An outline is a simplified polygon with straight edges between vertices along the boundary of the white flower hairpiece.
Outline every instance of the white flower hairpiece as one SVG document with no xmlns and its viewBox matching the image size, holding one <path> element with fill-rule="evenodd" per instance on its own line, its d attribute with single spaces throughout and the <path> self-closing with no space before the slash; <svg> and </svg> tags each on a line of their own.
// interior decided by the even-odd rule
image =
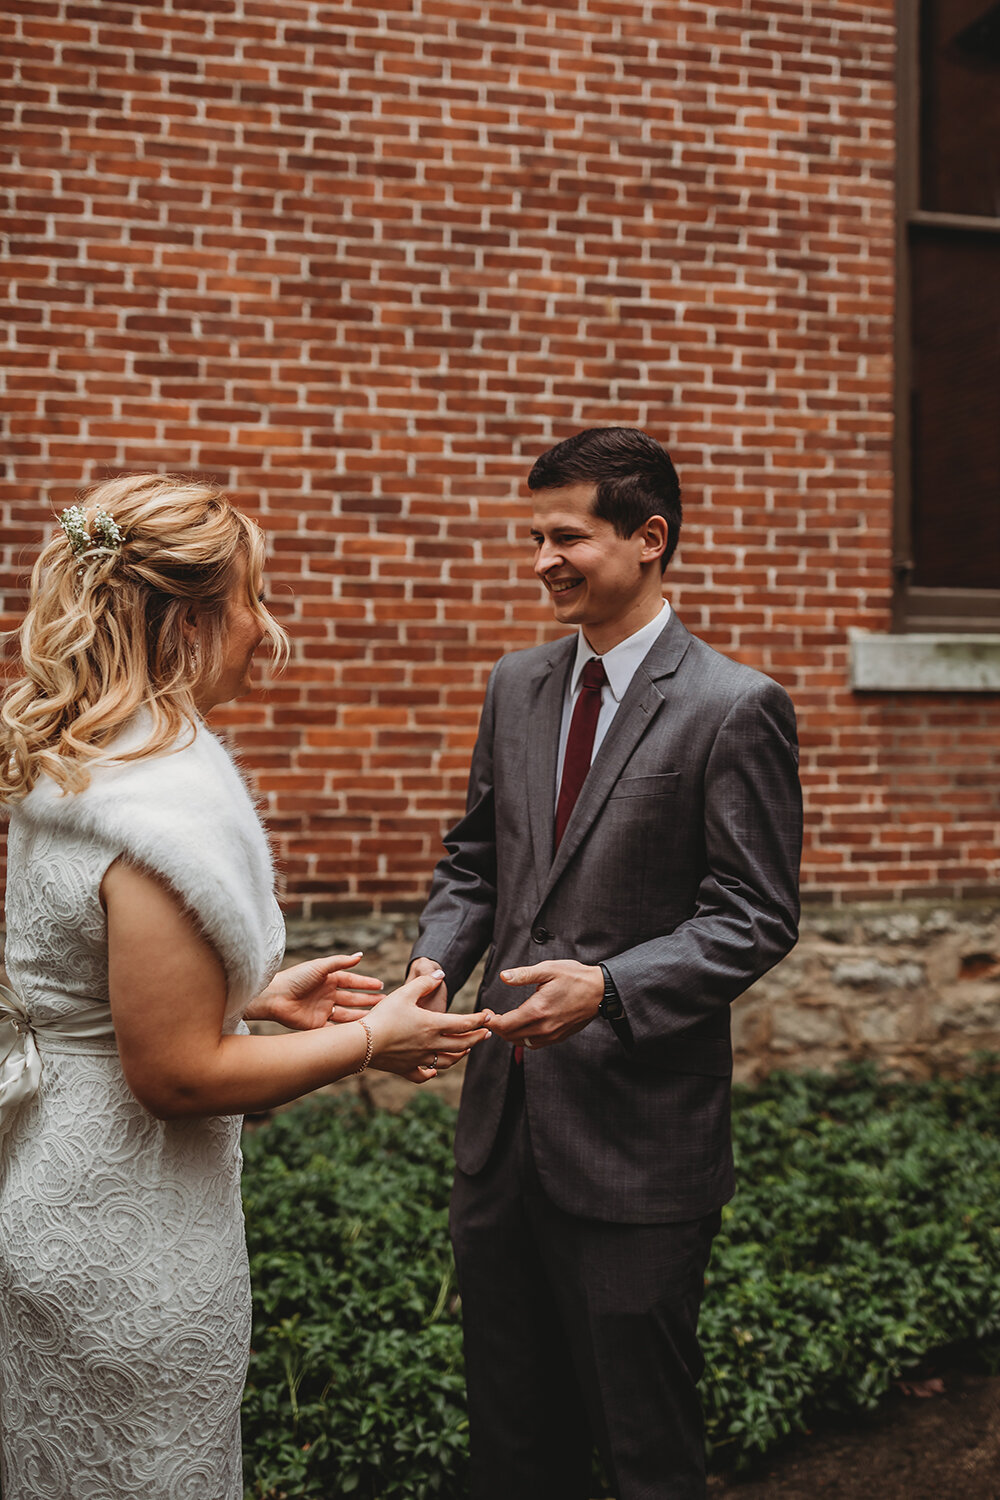
<svg viewBox="0 0 1000 1500">
<path fill-rule="evenodd" d="M 58 520 L 65 534 L 71 550 L 78 558 L 97 553 L 115 553 L 121 550 L 124 535 L 111 514 L 98 507 L 89 529 L 85 510 L 79 505 L 75 505 L 64 510 Z"/>
</svg>

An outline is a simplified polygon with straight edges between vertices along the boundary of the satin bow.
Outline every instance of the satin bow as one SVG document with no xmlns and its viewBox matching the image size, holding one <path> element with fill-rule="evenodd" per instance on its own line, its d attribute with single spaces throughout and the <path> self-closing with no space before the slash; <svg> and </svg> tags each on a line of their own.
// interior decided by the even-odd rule
<svg viewBox="0 0 1000 1500">
<path fill-rule="evenodd" d="M 30 1022 L 20 999 L 7 987 L 0 985 L 0 1138 L 9 1129 L 19 1108 L 37 1092 L 41 1075 L 41 1062 Z"/>
</svg>

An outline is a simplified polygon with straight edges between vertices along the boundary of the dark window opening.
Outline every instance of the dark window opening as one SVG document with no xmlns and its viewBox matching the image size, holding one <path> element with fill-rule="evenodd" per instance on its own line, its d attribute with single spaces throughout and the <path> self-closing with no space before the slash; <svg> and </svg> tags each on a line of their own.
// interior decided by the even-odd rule
<svg viewBox="0 0 1000 1500">
<path fill-rule="evenodd" d="M 1000 621 L 1000 0 L 900 0 L 900 278 L 898 364 L 896 619 L 898 628 L 995 628 Z"/>
<path fill-rule="evenodd" d="M 916 226 L 911 235 L 911 277 L 913 313 L 912 406 L 913 584 L 923 587 L 1000 588 L 1000 241 L 992 237 Z"/>
<path fill-rule="evenodd" d="M 984 4 L 984 0 L 922 0 L 920 51 L 920 207 L 926 211 L 1000 218 L 1000 3 Z"/>
</svg>

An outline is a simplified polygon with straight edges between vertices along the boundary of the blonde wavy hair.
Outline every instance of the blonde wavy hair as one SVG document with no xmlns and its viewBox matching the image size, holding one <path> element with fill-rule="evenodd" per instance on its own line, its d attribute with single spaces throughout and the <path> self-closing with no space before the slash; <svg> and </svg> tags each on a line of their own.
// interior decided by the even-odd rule
<svg viewBox="0 0 1000 1500">
<path fill-rule="evenodd" d="M 253 611 L 280 667 L 288 656 L 287 636 L 259 599 L 265 553 L 264 534 L 214 487 L 185 478 L 144 474 L 108 480 L 89 490 L 79 503 L 91 533 L 98 510 L 111 516 L 122 534 L 120 549 L 99 547 L 76 553 L 61 526 L 42 551 L 32 572 L 29 608 L 19 634 L 22 671 L 0 702 L 0 801 L 17 802 L 46 773 L 66 792 L 77 792 L 89 784 L 88 762 L 94 761 L 143 705 L 153 721 L 149 738 L 123 758 L 142 759 L 177 747 L 185 730 L 195 731 L 198 687 L 216 680 L 223 666 L 229 606 L 245 570 L 247 604 Z M 184 629 L 196 624 L 196 650 Z"/>
</svg>

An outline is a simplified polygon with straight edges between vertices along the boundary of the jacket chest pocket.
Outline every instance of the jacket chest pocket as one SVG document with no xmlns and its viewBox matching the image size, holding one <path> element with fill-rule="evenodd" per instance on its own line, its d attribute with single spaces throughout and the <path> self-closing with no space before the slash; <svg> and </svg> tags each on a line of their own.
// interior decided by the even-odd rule
<svg viewBox="0 0 1000 1500">
<path fill-rule="evenodd" d="M 680 772 L 673 772 L 650 775 L 624 777 L 618 781 L 610 793 L 609 800 L 615 800 L 627 798 L 650 798 L 675 795 L 678 789 L 681 777 Z"/>
</svg>

